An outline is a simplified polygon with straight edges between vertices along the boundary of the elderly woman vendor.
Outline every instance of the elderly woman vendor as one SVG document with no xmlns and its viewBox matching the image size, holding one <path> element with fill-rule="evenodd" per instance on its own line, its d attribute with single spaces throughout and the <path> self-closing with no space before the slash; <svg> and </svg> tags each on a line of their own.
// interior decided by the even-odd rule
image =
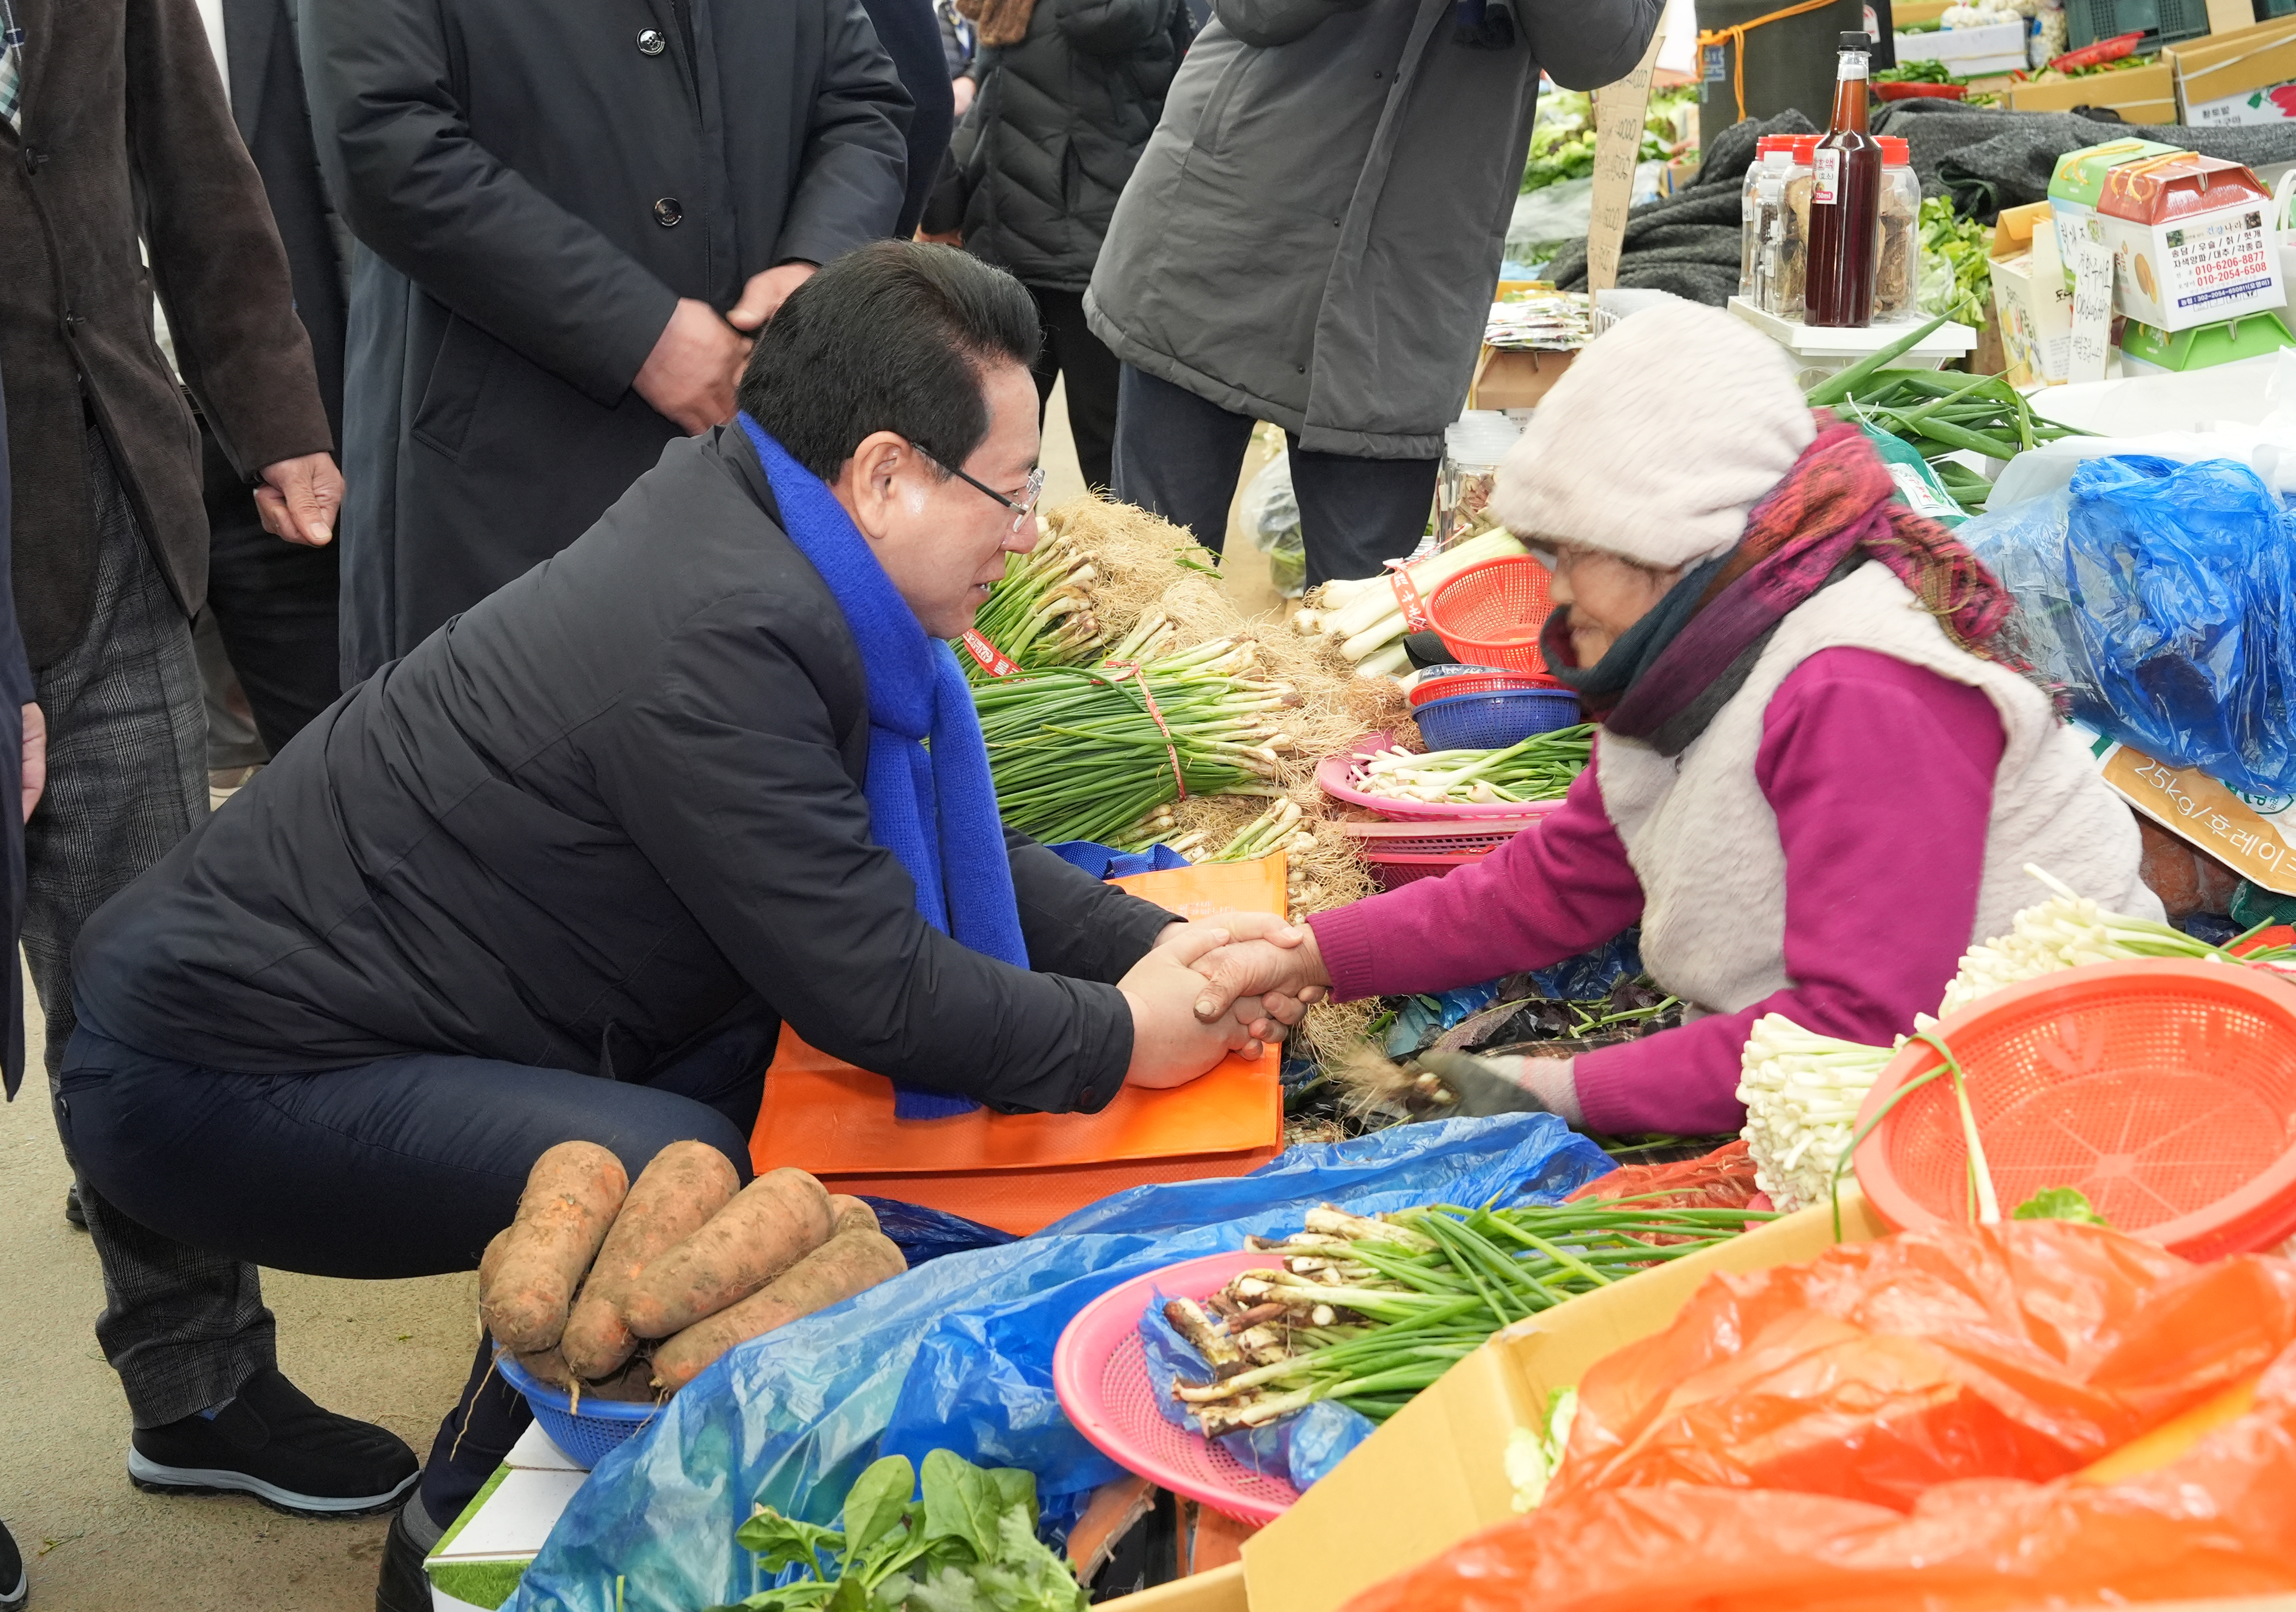
<svg viewBox="0 0 2296 1612">
<path fill-rule="evenodd" d="M 1492 510 L 1552 565 L 1556 604 L 1542 644 L 1547 661 L 1601 724 L 1594 760 L 1554 813 L 1481 863 L 1316 917 L 1298 947 L 1257 943 L 1215 954 L 1204 1013 L 1235 991 L 1329 987 L 1341 998 L 1441 990 L 1557 962 L 1638 923 L 1646 968 L 1694 1014 L 1683 1028 L 1572 1058 L 1482 1060 L 1508 1086 L 1451 1065 L 1475 1111 L 1540 1106 L 1596 1132 L 1710 1133 L 1739 1127 L 1739 1055 L 1755 1018 L 1776 1011 L 1818 1033 L 1884 1044 L 1936 1006 L 1962 953 L 2045 895 L 2022 870 L 2037 863 L 2112 909 L 2159 915 L 2138 876 L 2139 833 L 2038 689 L 2000 659 L 1994 644 L 2009 604 L 2000 586 L 1946 530 L 1893 501 L 1891 476 L 1858 428 L 1808 409 L 1781 348 L 1727 314 L 1687 304 L 1640 312 L 1592 344 L 1550 393 L 1500 474 Z"/>
</svg>

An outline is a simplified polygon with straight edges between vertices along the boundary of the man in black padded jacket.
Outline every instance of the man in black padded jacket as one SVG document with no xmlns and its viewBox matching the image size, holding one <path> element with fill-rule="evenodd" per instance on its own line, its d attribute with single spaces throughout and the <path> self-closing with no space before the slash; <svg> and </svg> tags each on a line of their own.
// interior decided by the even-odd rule
<svg viewBox="0 0 2296 1612">
<path fill-rule="evenodd" d="M 570 548 L 464 613 L 303 730 L 256 781 L 89 923 L 78 956 L 81 1022 L 62 1073 L 72 1147 L 90 1177 L 147 1226 L 264 1264 L 340 1277 L 399 1277 L 472 1267 L 545 1148 L 577 1137 L 614 1148 L 632 1174 L 671 1140 L 709 1141 L 742 1169 L 778 1027 L 894 1081 L 1024 1111 L 1098 1110 L 1127 1083 L 1178 1084 L 1267 1035 L 1278 1002 L 1201 1025 L 1192 961 L 1227 933 L 1292 933 L 1272 917 L 1184 925 L 1009 832 L 1001 840 L 1030 969 L 972 951 L 920 915 L 918 884 L 872 831 L 872 680 L 839 595 L 799 544 L 752 438 L 738 423 L 677 445 Z M 926 636 L 962 633 L 1011 552 L 1033 544 L 1036 475 L 1035 313 L 1011 277 L 947 248 L 884 242 L 851 254 L 797 290 L 762 335 L 742 388 L 743 409 L 836 500 Z M 495 1467 L 524 1417 L 481 1354 L 386 1553 L 382 1606 L 419 1605 L 420 1555 Z M 942 798 L 944 865 L 960 856 Z"/>
</svg>

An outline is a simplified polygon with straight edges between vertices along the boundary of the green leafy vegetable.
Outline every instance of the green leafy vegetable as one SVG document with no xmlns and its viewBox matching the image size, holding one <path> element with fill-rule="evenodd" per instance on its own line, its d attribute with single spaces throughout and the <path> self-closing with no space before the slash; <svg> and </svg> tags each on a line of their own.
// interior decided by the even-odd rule
<svg viewBox="0 0 2296 1612">
<path fill-rule="evenodd" d="M 2020 1221 L 2054 1219 L 2103 1226 L 2110 1224 L 2102 1215 L 2098 1215 L 2082 1192 L 2071 1186 L 2043 1189 L 2013 1210 L 2012 1218 Z"/>
<path fill-rule="evenodd" d="M 1946 84 L 1953 81 L 1953 77 L 1941 61 L 1934 60 L 1908 61 L 1895 68 L 1877 71 L 1871 75 L 1873 81 L 1878 83 L 1925 83 Z"/>
<path fill-rule="evenodd" d="M 1022 1469 L 981 1469 L 946 1449 L 929 1452 L 922 1468 L 922 1500 L 914 1499 L 917 1474 L 905 1457 L 887 1456 L 865 1470 L 845 1499 L 842 1531 L 803 1522 L 762 1506 L 737 1532 L 738 1542 L 758 1555 L 765 1571 L 778 1575 L 796 1569 L 802 1576 L 711 1612 L 1084 1612 L 1087 1597 L 1063 1560 L 1036 1537 L 1037 1506 L 1034 1477 Z"/>
<path fill-rule="evenodd" d="M 1982 325 L 1990 309 L 1990 267 L 1991 230 L 1973 219 L 1959 217 L 1950 197 L 1924 198 L 1919 206 L 1920 252 L 1920 308 L 1928 315 L 1942 315 L 1975 328 Z"/>
</svg>

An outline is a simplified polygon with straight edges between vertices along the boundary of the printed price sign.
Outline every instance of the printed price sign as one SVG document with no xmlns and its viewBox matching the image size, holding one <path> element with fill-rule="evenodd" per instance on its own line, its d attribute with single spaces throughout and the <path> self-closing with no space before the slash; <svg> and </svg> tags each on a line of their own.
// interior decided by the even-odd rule
<svg viewBox="0 0 2296 1612">
<path fill-rule="evenodd" d="M 2075 281 L 2067 379 L 2073 383 L 2104 380 L 2113 303 L 2113 254 L 2099 242 L 2080 236 L 2072 242 Z"/>
</svg>

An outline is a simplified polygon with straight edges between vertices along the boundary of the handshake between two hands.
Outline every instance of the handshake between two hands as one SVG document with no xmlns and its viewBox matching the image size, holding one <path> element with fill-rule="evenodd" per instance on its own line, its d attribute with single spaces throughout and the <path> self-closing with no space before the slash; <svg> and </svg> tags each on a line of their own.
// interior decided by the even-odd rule
<svg viewBox="0 0 2296 1612">
<path fill-rule="evenodd" d="M 1134 1045 L 1127 1084 L 1160 1088 L 1183 1084 L 1206 1073 L 1231 1051 L 1255 1058 L 1327 994 L 1330 984 L 1311 929 L 1270 914 L 1230 912 L 1168 927 L 1159 943 L 1118 983 L 1133 1011 Z"/>
</svg>

